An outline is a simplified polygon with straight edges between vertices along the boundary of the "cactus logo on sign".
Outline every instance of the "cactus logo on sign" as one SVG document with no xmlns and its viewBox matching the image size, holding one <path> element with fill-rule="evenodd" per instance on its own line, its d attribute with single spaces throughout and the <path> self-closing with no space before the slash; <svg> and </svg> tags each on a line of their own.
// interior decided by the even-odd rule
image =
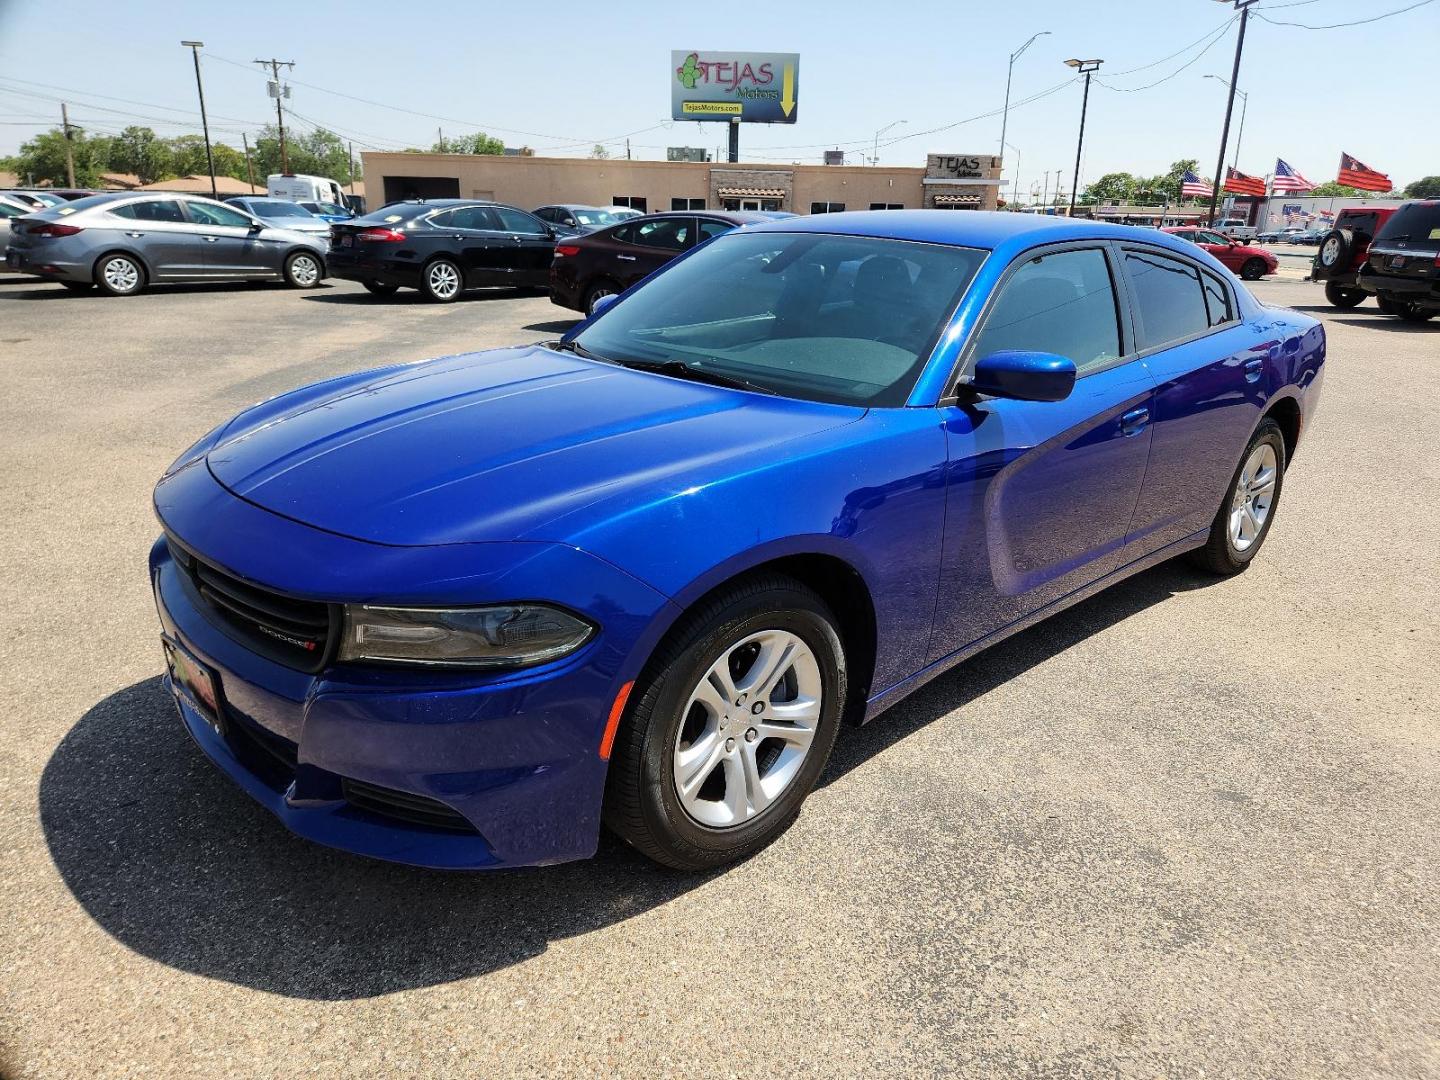
<svg viewBox="0 0 1440 1080">
<path fill-rule="evenodd" d="M 729 121 L 737 117 L 744 122 L 795 123 L 797 110 L 798 54 L 758 54 L 691 50 L 671 52 L 672 118 L 678 120 L 700 120 Z"/>
</svg>

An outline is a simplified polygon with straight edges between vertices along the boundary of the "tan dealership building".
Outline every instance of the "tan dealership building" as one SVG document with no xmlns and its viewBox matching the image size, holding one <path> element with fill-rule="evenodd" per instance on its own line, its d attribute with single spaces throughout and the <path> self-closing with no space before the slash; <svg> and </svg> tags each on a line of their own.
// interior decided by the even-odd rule
<svg viewBox="0 0 1440 1080">
<path fill-rule="evenodd" d="M 649 212 L 699 208 L 777 210 L 804 213 L 897 208 L 996 209 L 1000 183 L 1000 158 L 987 155 L 931 154 L 924 167 L 797 165 L 562 158 L 519 156 L 365 152 L 362 156 L 370 207 L 407 198 L 468 198 L 492 200 L 528 209 L 556 203 L 629 206 Z"/>
</svg>

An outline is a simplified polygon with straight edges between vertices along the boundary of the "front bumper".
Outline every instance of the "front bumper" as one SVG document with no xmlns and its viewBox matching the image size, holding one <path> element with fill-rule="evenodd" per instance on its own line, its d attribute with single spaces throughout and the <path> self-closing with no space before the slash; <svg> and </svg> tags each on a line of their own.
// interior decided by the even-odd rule
<svg viewBox="0 0 1440 1080">
<path fill-rule="evenodd" d="M 163 633 L 204 665 L 216 679 L 223 734 L 214 731 L 193 698 L 166 676 L 186 728 L 201 750 L 226 774 L 295 833 L 325 845 L 381 859 L 437 868 L 470 869 L 551 863 L 586 857 L 596 849 L 607 762 L 598 753 L 605 719 L 620 687 L 634 675 L 653 642 L 646 632 L 668 603 L 659 594 L 598 559 L 559 545 L 516 545 L 530 550 L 517 566 L 495 561 L 499 545 L 450 545 L 440 548 L 383 548 L 318 532 L 229 496 L 200 463 L 182 471 L 191 499 L 157 488 L 157 506 L 168 529 L 204 557 L 266 587 L 300 596 L 305 578 L 336 600 L 370 599 L 398 564 L 410 563 L 412 585 L 394 601 L 435 603 L 429 583 L 448 588 L 457 603 L 482 602 L 480 593 L 498 585 L 534 599 L 561 599 L 545 592 L 580 588 L 586 599 L 568 602 L 601 623 L 601 632 L 578 652 L 553 664 L 517 672 L 485 674 L 337 665 L 310 675 L 259 654 L 209 610 L 161 538 L 150 552 L 150 571 Z"/>
</svg>

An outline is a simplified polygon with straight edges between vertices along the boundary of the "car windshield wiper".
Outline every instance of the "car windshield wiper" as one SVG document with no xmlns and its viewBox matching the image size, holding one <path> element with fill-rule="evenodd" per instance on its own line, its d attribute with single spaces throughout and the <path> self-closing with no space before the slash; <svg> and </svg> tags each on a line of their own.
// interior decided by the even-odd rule
<svg viewBox="0 0 1440 1080">
<path fill-rule="evenodd" d="M 677 359 L 671 359 L 661 362 L 629 361 L 621 362 L 626 366 L 648 371 L 652 371 L 674 377 L 735 389 L 746 390 L 777 397 L 777 391 L 739 377 L 701 368 Z"/>
<path fill-rule="evenodd" d="M 584 358 L 609 363 L 619 363 L 609 358 L 599 355 L 581 345 L 575 340 L 566 341 L 560 340 L 543 342 L 542 345 L 555 351 L 570 352 Z"/>
</svg>

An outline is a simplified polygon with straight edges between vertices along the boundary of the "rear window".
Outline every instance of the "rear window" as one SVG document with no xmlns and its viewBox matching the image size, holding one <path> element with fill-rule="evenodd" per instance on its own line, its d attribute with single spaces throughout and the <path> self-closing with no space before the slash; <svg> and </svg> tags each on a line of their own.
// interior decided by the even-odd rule
<svg viewBox="0 0 1440 1080">
<path fill-rule="evenodd" d="M 1383 226 L 1377 239 L 1383 241 L 1399 241 L 1440 246 L 1440 202 L 1424 202 L 1402 206 Z"/>
</svg>

